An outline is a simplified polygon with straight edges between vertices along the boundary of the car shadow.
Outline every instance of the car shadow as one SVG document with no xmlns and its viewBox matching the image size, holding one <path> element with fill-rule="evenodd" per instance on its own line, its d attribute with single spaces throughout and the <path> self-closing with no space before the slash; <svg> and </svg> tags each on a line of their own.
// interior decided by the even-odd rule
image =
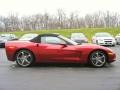
<svg viewBox="0 0 120 90">
<path fill-rule="evenodd" d="M 18 66 L 18 65 L 14 63 L 14 64 L 11 65 L 11 67 L 18 68 L 96 68 L 87 64 L 86 64 L 82 65 L 84 64 L 72 63 L 41 63 L 35 64 L 29 67 L 24 67 Z M 111 68 L 115 66 L 112 64 L 108 64 L 103 67 L 101 68 Z"/>
</svg>

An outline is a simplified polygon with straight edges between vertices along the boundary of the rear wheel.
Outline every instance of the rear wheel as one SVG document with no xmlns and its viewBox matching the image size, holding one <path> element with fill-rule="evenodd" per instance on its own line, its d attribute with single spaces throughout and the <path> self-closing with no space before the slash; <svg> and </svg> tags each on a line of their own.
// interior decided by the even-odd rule
<svg viewBox="0 0 120 90">
<path fill-rule="evenodd" d="M 107 58 L 106 54 L 102 51 L 95 51 L 91 53 L 89 59 L 90 64 L 95 67 L 102 67 L 106 64 L 107 60 Z"/>
<path fill-rule="evenodd" d="M 34 61 L 34 57 L 32 53 L 28 50 L 21 50 L 17 52 L 15 56 L 16 63 L 20 66 L 25 67 L 31 66 L 32 65 Z"/>
</svg>

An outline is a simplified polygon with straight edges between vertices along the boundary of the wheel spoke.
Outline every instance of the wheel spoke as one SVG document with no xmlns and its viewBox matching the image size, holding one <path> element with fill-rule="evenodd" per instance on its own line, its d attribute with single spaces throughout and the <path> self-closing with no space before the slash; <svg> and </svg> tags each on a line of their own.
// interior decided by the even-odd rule
<svg viewBox="0 0 120 90">
<path fill-rule="evenodd" d="M 96 60 L 96 57 L 93 57 L 92 60 Z"/>
<path fill-rule="evenodd" d="M 99 61 L 97 59 L 95 65 L 98 65 Z"/>
<path fill-rule="evenodd" d="M 21 57 L 17 57 L 17 59 L 21 60 Z"/>
<path fill-rule="evenodd" d="M 24 65 L 25 60 L 22 60 L 21 64 Z"/>
<path fill-rule="evenodd" d="M 25 61 L 29 64 L 31 63 L 27 60 Z"/>
<path fill-rule="evenodd" d="M 97 51 L 96 56 L 99 57 L 99 52 L 98 53 Z"/>
<path fill-rule="evenodd" d="M 28 58 L 32 56 L 29 54 L 25 56 L 27 57 L 25 58 Z"/>
<path fill-rule="evenodd" d="M 22 57 L 24 54 L 24 52 L 21 52 Z"/>
<path fill-rule="evenodd" d="M 25 63 L 26 61 L 29 65 L 30 61 L 26 59 L 25 59 Z"/>
<path fill-rule="evenodd" d="M 100 57 L 100 59 L 104 59 L 106 57 L 104 55 Z"/>
<path fill-rule="evenodd" d="M 20 61 L 21 64 L 23 61 L 24 60 L 20 57 L 19 57 L 16 59 Z"/>
</svg>

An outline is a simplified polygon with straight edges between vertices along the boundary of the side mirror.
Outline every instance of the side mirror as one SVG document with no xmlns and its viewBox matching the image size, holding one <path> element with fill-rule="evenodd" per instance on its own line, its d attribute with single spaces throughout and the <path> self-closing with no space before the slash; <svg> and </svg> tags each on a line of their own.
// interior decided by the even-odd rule
<svg viewBox="0 0 120 90">
<path fill-rule="evenodd" d="M 80 45 L 83 44 L 81 43 L 83 42 L 80 42 L 76 44 Z"/>
<path fill-rule="evenodd" d="M 13 38 L 15 39 L 11 39 L 13 40 L 11 41 L 18 40 L 18 38 Z"/>
<path fill-rule="evenodd" d="M 63 48 L 68 46 L 65 44 L 59 44 L 62 45 Z"/>
</svg>

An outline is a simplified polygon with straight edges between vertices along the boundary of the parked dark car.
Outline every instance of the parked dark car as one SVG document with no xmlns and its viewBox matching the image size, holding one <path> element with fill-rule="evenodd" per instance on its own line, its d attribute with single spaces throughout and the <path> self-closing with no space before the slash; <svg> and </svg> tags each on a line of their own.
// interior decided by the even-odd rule
<svg viewBox="0 0 120 90">
<path fill-rule="evenodd" d="M 14 40 L 18 40 L 17 39 L 16 35 L 12 34 L 0 34 L 0 47 L 5 47 L 5 43 L 8 41 Z"/>
<path fill-rule="evenodd" d="M 75 42 L 80 44 L 83 43 L 88 43 L 88 39 L 86 37 L 83 33 L 72 33 L 71 36 L 71 40 L 75 41 Z"/>
</svg>

